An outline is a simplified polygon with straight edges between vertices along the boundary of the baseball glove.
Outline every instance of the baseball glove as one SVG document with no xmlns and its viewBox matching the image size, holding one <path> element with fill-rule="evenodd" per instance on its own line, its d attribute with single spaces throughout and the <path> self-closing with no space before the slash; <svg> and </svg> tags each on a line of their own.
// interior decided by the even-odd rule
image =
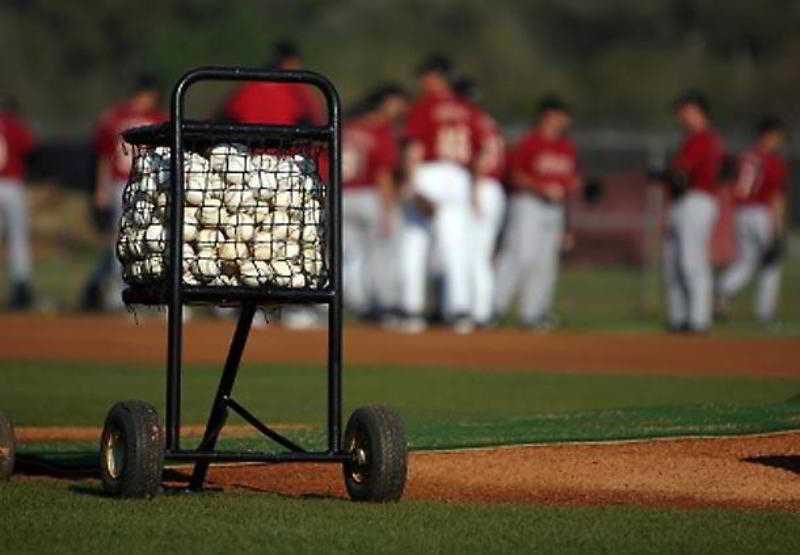
<svg viewBox="0 0 800 555">
<path fill-rule="evenodd" d="M 660 182 L 667 186 L 668 189 L 672 198 L 676 199 L 684 195 L 688 189 L 688 180 L 686 175 L 682 172 L 670 169 L 667 169 L 659 171 L 652 171 L 648 172 L 648 176 L 652 179 Z"/>
<path fill-rule="evenodd" d="M 762 254 L 761 263 L 762 267 L 766 267 L 772 265 L 777 264 L 785 257 L 786 245 L 785 238 L 782 236 L 776 236 L 770 243 Z"/>
<path fill-rule="evenodd" d="M 586 181 L 583 190 L 583 197 L 585 202 L 590 205 L 598 203 L 603 197 L 605 193 L 605 184 L 599 179 L 590 177 Z"/>
<path fill-rule="evenodd" d="M 113 232 L 116 223 L 114 217 L 114 211 L 112 207 L 99 207 L 95 205 L 92 209 L 92 222 L 99 233 L 109 233 Z"/>
</svg>

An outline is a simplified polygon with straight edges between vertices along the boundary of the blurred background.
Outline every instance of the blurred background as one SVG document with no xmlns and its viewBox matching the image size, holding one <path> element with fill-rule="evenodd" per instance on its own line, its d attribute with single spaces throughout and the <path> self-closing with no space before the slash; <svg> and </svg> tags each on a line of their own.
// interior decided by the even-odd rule
<svg viewBox="0 0 800 555">
<path fill-rule="evenodd" d="M 796 84 L 800 76 L 800 1 L 773 0 L 766 7 L 748 1 L 672 0 L 645 2 L 630 0 L 424 1 L 356 0 L 348 2 L 242 0 L 225 4 L 208 0 L 163 0 L 157 3 L 132 3 L 119 0 L 85 3 L 8 0 L 0 6 L 0 88 L 18 98 L 20 113 L 30 122 L 39 143 L 29 171 L 37 291 L 42 311 L 76 310 L 81 284 L 100 244 L 87 215 L 95 165 L 91 134 L 99 113 L 129 91 L 132 75 L 151 70 L 169 84 L 191 67 L 215 64 L 257 66 L 265 63 L 273 40 L 289 37 L 302 47 L 306 67 L 327 74 L 337 85 L 347 106 L 377 82 L 394 79 L 414 88 L 414 67 L 429 50 L 443 51 L 453 58 L 457 72 L 474 76 L 482 87 L 484 107 L 499 120 L 510 139 L 519 136 L 531 123 L 539 96 L 554 90 L 575 106 L 574 138 L 586 173 L 604 177 L 608 195 L 596 207 L 575 206 L 576 249 L 568 255 L 556 305 L 567 327 L 660 326 L 659 254 L 664 198 L 645 178 L 647 167 L 661 163 L 680 138 L 670 110 L 670 101 L 687 86 L 703 89 L 712 101 L 714 121 L 731 151 L 739 151 L 749 142 L 754 123 L 763 113 L 778 113 L 789 125 L 787 157 L 796 169 L 800 146 L 794 130 L 800 121 Z M 784 331 L 800 332 L 800 300 L 797 238 L 792 235 L 779 315 Z M 733 232 L 725 213 L 715 239 L 714 259 L 720 267 L 733 257 Z M 212 113 L 228 91 L 210 87 L 193 99 L 195 109 Z M 791 225 L 800 226 L 800 179 L 794 170 L 790 195 Z M 726 328 L 747 328 L 748 295 L 734 305 L 734 319 Z M 5 295 L 4 264 L 0 264 L 0 299 Z"/>
</svg>

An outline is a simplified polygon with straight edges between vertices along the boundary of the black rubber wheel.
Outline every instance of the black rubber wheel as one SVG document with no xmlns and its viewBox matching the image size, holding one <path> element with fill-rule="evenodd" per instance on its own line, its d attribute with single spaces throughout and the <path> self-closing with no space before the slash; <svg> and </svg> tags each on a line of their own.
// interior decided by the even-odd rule
<svg viewBox="0 0 800 555">
<path fill-rule="evenodd" d="M 142 401 L 130 400 L 117 403 L 109 410 L 101 438 L 100 451 L 100 468 L 103 487 L 109 493 L 116 496 L 128 498 L 148 498 L 157 495 L 160 490 L 164 459 L 164 434 L 156 408 Z"/>
<path fill-rule="evenodd" d="M 352 460 L 344 465 L 344 477 L 349 496 L 356 501 L 384 502 L 397 501 L 403 495 L 407 473 L 407 446 L 405 426 L 401 418 L 390 409 L 382 406 L 369 406 L 357 409 L 350 418 L 345 431 L 343 448 L 351 454 Z"/>
<path fill-rule="evenodd" d="M 8 480 L 13 472 L 15 462 L 16 446 L 16 441 L 12 422 L 8 416 L 0 412 L 0 481 Z"/>
</svg>

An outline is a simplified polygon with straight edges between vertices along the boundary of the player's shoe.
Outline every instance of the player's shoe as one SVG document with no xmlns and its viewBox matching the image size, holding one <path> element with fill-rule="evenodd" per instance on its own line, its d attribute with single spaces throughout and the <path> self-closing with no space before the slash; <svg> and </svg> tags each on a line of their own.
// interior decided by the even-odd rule
<svg viewBox="0 0 800 555">
<path fill-rule="evenodd" d="M 556 330 L 560 325 L 560 320 L 555 314 L 545 314 L 532 321 L 527 321 L 522 324 L 523 328 L 530 331 L 547 332 Z"/>
<path fill-rule="evenodd" d="M 427 328 L 427 324 L 424 318 L 420 317 L 406 317 L 399 320 L 395 328 L 398 332 L 410 334 L 416 334 L 424 332 Z"/>
<path fill-rule="evenodd" d="M 32 308 L 34 300 L 34 297 L 31 285 L 26 282 L 17 282 L 12 285 L 11 292 L 11 296 L 9 300 L 9 309 L 16 311 L 23 311 Z"/>
<path fill-rule="evenodd" d="M 462 318 L 458 318 L 451 324 L 451 328 L 454 333 L 461 335 L 470 334 L 475 330 L 475 323 L 469 318 L 466 317 Z"/>
</svg>

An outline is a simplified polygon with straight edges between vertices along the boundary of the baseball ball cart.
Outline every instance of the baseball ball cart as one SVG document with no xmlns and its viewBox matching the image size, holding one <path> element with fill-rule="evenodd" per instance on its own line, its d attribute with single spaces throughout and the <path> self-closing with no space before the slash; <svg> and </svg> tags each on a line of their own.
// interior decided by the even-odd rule
<svg viewBox="0 0 800 555">
<path fill-rule="evenodd" d="M 0 411 L 0 482 L 8 480 L 13 472 L 15 463 L 16 442 L 14 430 L 12 422 L 9 416 Z"/>
<path fill-rule="evenodd" d="M 380 502 L 399 500 L 405 487 L 407 452 L 405 427 L 400 417 L 387 407 L 375 405 L 357 408 L 342 431 L 341 107 L 337 91 L 328 79 L 314 72 L 208 67 L 189 71 L 174 85 L 169 123 L 130 129 L 123 136 L 133 155 L 131 176 L 126 186 L 117 252 L 128 288 L 122 293 L 126 304 L 168 307 L 165 425 L 153 405 L 135 400 L 116 403 L 107 415 L 100 445 L 100 469 L 104 490 L 119 497 L 152 497 L 160 492 L 164 460 L 194 464 L 188 491 L 202 491 L 210 463 L 330 463 L 342 465 L 347 490 L 352 500 Z M 311 452 L 268 426 L 233 398 L 233 393 L 242 355 L 259 306 L 326 305 L 328 309 L 327 346 L 327 449 Z M 202 439 L 196 450 L 181 447 L 182 308 L 193 303 L 238 307 L 239 315 Z M 315 87 L 327 104 L 327 123 L 321 126 L 244 124 L 186 119 L 185 96 L 194 84 L 210 81 L 288 83 Z M 231 410 L 277 446 L 274 452 L 217 450 L 217 440 Z"/>
</svg>

